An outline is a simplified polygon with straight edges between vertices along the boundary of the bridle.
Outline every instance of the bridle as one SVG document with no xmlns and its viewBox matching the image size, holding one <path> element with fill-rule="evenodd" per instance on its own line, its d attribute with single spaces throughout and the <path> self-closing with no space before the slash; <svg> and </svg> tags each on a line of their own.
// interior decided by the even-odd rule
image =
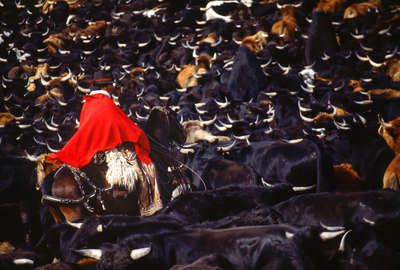
<svg viewBox="0 0 400 270">
<path fill-rule="evenodd" d="M 91 204 L 95 198 L 100 205 L 103 211 L 107 210 L 103 199 L 103 194 L 112 190 L 114 187 L 109 187 L 101 188 L 95 185 L 86 174 L 86 173 L 74 167 L 67 164 L 63 163 L 56 171 L 53 176 L 53 179 L 62 169 L 67 168 L 71 171 L 74 177 L 73 178 L 77 184 L 82 196 L 76 199 L 61 198 L 47 194 L 42 194 L 42 202 L 45 201 L 52 203 L 59 204 L 57 205 L 71 206 L 79 204 L 83 204 L 86 210 L 90 212 L 90 213 L 94 213 L 94 208 Z M 92 191 L 88 193 L 88 189 Z M 85 189 L 85 186 L 90 187 Z"/>
</svg>

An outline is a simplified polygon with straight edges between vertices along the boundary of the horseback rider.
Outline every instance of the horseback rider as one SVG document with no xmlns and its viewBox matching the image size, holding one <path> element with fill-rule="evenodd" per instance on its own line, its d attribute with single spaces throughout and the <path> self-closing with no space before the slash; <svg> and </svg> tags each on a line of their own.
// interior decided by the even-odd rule
<svg viewBox="0 0 400 270">
<path fill-rule="evenodd" d="M 151 215 L 162 208 L 162 203 L 156 176 L 156 170 L 149 156 L 150 152 L 150 145 L 146 135 L 113 101 L 113 96 L 120 94 L 121 88 L 116 86 L 111 73 L 100 71 L 94 73 L 93 79 L 89 81 L 91 88 L 91 93 L 83 98 L 84 102 L 81 112 L 79 126 L 77 131 L 63 148 L 49 158 L 69 165 L 84 172 L 89 172 L 90 167 L 97 164 L 106 164 L 105 182 L 110 186 L 114 187 L 114 197 L 134 191 L 138 191 L 138 202 L 140 215 Z"/>
</svg>

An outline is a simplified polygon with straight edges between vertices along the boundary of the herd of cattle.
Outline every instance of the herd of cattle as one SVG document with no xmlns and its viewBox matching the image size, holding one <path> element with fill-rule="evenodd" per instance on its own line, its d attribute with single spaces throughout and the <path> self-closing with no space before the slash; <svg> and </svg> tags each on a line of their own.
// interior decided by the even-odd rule
<svg viewBox="0 0 400 270">
<path fill-rule="evenodd" d="M 0 269 L 254 269 L 283 270 L 343 269 L 347 270 L 400 269 L 400 124 L 400 5 L 390 0 L 236 0 L 216 1 L 194 0 L 14 0 L 0 0 L 0 97 L 0 216 Z M 176 155 L 193 191 L 174 196 L 161 211 L 152 216 L 105 215 L 89 216 L 82 220 L 54 223 L 43 210 L 40 187 L 44 177 L 58 165 L 46 162 L 46 155 L 62 148 L 78 128 L 82 97 L 90 92 L 88 81 L 97 70 L 111 71 L 124 91 L 113 99 L 134 122 L 143 127 L 153 106 L 163 106 L 176 115 L 185 132 L 186 144 L 175 146 L 182 154 Z"/>
</svg>

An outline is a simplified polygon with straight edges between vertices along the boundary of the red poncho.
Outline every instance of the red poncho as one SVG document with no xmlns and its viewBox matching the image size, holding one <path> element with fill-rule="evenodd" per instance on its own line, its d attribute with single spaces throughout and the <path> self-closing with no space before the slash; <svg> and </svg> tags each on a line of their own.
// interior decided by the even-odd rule
<svg viewBox="0 0 400 270">
<path fill-rule="evenodd" d="M 80 125 L 77 131 L 63 148 L 55 154 L 50 155 L 50 160 L 54 159 L 77 168 L 81 168 L 89 163 L 94 155 L 99 151 L 110 149 L 123 142 L 131 142 L 135 143 L 135 150 L 140 160 L 147 164 L 152 162 L 149 156 L 150 150 L 149 141 L 144 133 L 110 98 L 103 94 L 96 94 L 83 97 L 85 102 L 82 108 L 80 119 Z"/>
</svg>

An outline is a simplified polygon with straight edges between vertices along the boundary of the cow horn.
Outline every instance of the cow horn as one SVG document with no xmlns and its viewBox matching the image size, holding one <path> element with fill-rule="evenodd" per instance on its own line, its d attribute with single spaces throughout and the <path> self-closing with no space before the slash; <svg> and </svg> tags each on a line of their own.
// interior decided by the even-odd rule
<svg viewBox="0 0 400 270">
<path fill-rule="evenodd" d="M 322 221 L 320 221 L 320 223 L 321 227 L 322 227 L 327 230 L 330 231 L 334 231 L 343 230 L 346 228 L 342 226 L 329 226 L 322 223 Z"/>
<path fill-rule="evenodd" d="M 72 227 L 79 229 L 81 229 L 81 228 L 83 224 L 84 223 L 75 223 L 67 221 L 65 222 Z"/>
<path fill-rule="evenodd" d="M 149 117 L 149 115 L 147 116 L 143 116 L 139 115 L 137 111 L 135 111 L 135 113 L 136 117 L 140 120 L 147 121 Z"/>
<path fill-rule="evenodd" d="M 368 99 L 369 100 L 355 101 L 353 102 L 360 105 L 366 105 L 371 104 L 374 102 L 372 100 Z"/>
<path fill-rule="evenodd" d="M 268 66 L 269 66 L 269 65 L 272 61 L 272 57 L 270 57 L 268 61 L 264 64 L 259 65 L 262 67 L 260 68 L 264 68 Z"/>
<path fill-rule="evenodd" d="M 303 141 L 303 138 L 300 138 L 296 139 L 289 140 L 285 139 L 281 139 L 283 142 L 291 144 L 295 144 L 299 143 Z"/>
<path fill-rule="evenodd" d="M 61 80 L 63 82 L 68 80 L 72 77 L 72 73 L 70 69 L 68 67 L 68 74 L 67 75 L 62 77 Z"/>
<path fill-rule="evenodd" d="M 28 265 L 26 264 L 33 265 L 34 263 L 34 261 L 30 259 L 24 258 L 20 258 L 18 259 L 14 259 L 13 262 L 15 265 Z"/>
<path fill-rule="evenodd" d="M 197 48 L 194 48 L 192 54 L 193 58 L 197 58 L 199 55 L 197 53 Z"/>
<path fill-rule="evenodd" d="M 374 67 L 380 67 L 385 63 L 379 63 L 375 62 L 368 56 L 367 55 L 369 63 Z"/>
<path fill-rule="evenodd" d="M 215 61 L 217 58 L 217 54 L 215 51 L 211 59 L 213 61 Z"/>
<path fill-rule="evenodd" d="M 220 102 L 215 99 L 214 98 L 215 103 L 220 107 L 218 108 L 222 108 L 220 109 L 227 107 L 229 104 L 229 102 L 226 96 L 225 97 L 225 102 Z"/>
<path fill-rule="evenodd" d="M 133 249 L 130 254 L 131 259 L 133 260 L 137 260 L 147 255 L 151 252 L 151 247 L 144 247 L 146 248 Z"/>
<path fill-rule="evenodd" d="M 211 47 L 215 47 L 219 45 L 219 43 L 220 45 L 223 40 L 220 34 L 219 37 L 218 41 L 215 42 L 211 44 Z M 214 58 L 213 60 L 215 60 Z"/>
<path fill-rule="evenodd" d="M 236 143 L 236 140 L 234 140 L 230 145 L 218 147 L 217 148 L 218 151 L 222 151 L 226 152 L 231 150 Z"/>
<path fill-rule="evenodd" d="M 211 120 L 207 120 L 205 121 L 201 119 L 201 116 L 199 116 L 199 118 L 201 126 L 208 126 L 214 124 L 215 120 L 216 122 L 217 117 L 215 114 L 214 116 Z"/>
<path fill-rule="evenodd" d="M 316 187 L 315 183 L 314 185 L 308 186 L 296 186 L 292 187 L 292 190 L 296 192 L 300 192 L 310 190 L 315 188 Z"/>
<path fill-rule="evenodd" d="M 216 123 L 214 123 L 214 126 L 219 130 L 217 131 L 223 132 L 227 130 L 228 129 L 224 126 L 221 126 Z"/>
<path fill-rule="evenodd" d="M 312 111 L 312 109 L 308 108 L 302 107 L 300 99 L 299 98 L 298 103 L 299 110 L 303 112 Z"/>
<path fill-rule="evenodd" d="M 379 35 L 383 35 L 387 33 L 391 28 L 393 26 L 389 25 L 386 29 L 383 29 L 378 32 Z"/>
<path fill-rule="evenodd" d="M 194 149 L 190 148 L 181 148 L 180 147 L 179 152 L 186 155 L 187 154 L 193 153 L 195 152 Z"/>
<path fill-rule="evenodd" d="M 218 123 L 222 125 L 223 127 L 228 128 L 226 129 L 232 128 L 232 124 L 228 124 L 223 122 L 224 121 L 218 120 Z"/>
<path fill-rule="evenodd" d="M 334 238 L 345 233 L 345 230 L 342 230 L 334 232 L 328 231 L 330 232 L 324 232 L 320 233 L 320 237 L 322 241 L 326 241 Z"/>
<path fill-rule="evenodd" d="M 363 48 L 364 51 L 368 51 L 369 52 L 375 50 L 372 48 L 370 48 L 363 45 L 361 41 L 359 44 L 362 50 Z"/>
<path fill-rule="evenodd" d="M 58 149 L 55 149 L 51 147 L 48 143 L 49 142 L 46 142 L 46 146 L 49 151 L 55 153 L 59 151 Z"/>
<path fill-rule="evenodd" d="M 73 250 L 77 253 L 83 256 L 93 258 L 93 259 L 100 260 L 102 256 L 102 250 L 100 249 L 81 249 L 77 250 Z"/>
<path fill-rule="evenodd" d="M 139 48 L 144 47 L 146 47 L 151 41 L 151 39 L 149 39 L 149 41 L 141 43 L 139 41 L 138 46 Z"/>
<path fill-rule="evenodd" d="M 304 84 L 300 84 L 301 87 L 303 91 L 308 92 L 306 93 L 311 93 L 311 94 L 315 91 L 311 88 L 310 90 L 307 86 L 307 88 L 302 85 Z"/>
<path fill-rule="evenodd" d="M 342 81 L 341 84 L 333 89 L 335 91 L 340 91 L 345 85 L 344 81 Z"/>
<path fill-rule="evenodd" d="M 357 51 L 354 52 L 357 58 L 361 61 L 365 62 L 369 60 L 369 57 L 368 56 L 364 57 L 360 55 L 359 55 Z"/>
<path fill-rule="evenodd" d="M 241 45 L 242 42 L 237 40 L 233 37 L 232 39 L 237 45 Z"/>
<path fill-rule="evenodd" d="M 264 186 L 269 187 L 273 187 L 276 185 L 271 184 L 266 181 L 265 181 L 263 177 L 261 177 L 261 181 Z"/>
<path fill-rule="evenodd" d="M 336 127 L 336 128 L 344 130 L 349 130 L 352 128 L 349 126 L 344 125 L 346 124 L 340 124 L 335 120 L 333 120 L 334 124 Z"/>
<path fill-rule="evenodd" d="M 44 86 L 48 86 L 50 84 L 48 80 L 47 82 L 43 77 L 42 75 L 41 77 L 40 81 L 41 79 L 41 84 Z"/>
<path fill-rule="evenodd" d="M 201 110 L 197 107 L 195 105 L 195 109 L 197 112 L 198 113 L 201 115 L 208 112 L 207 110 Z"/>
<path fill-rule="evenodd" d="M 58 131 L 58 128 L 56 127 L 54 127 L 47 123 L 48 122 L 44 119 L 43 121 L 47 129 L 51 131 Z"/>
<path fill-rule="evenodd" d="M 235 123 L 241 121 L 239 120 L 235 120 L 230 117 L 229 113 L 227 113 L 227 118 L 230 123 Z"/>
<path fill-rule="evenodd" d="M 293 238 L 295 234 L 294 233 L 286 232 L 285 233 L 285 237 L 289 239 L 293 239 Z"/>
<path fill-rule="evenodd" d="M 34 156 L 29 154 L 28 151 L 25 150 L 26 157 L 25 155 L 25 157 L 29 160 L 33 162 L 37 162 L 39 157 L 40 156 Z"/>
<path fill-rule="evenodd" d="M 375 224 L 375 222 L 364 217 L 363 220 L 364 222 L 372 226 L 376 225 Z"/>
<path fill-rule="evenodd" d="M 345 240 L 346 236 L 353 230 L 350 230 L 348 231 L 342 236 L 338 250 L 339 252 L 343 253 L 345 250 Z"/>
<path fill-rule="evenodd" d="M 207 104 L 204 102 L 201 102 L 193 104 L 195 105 L 195 107 L 199 108 L 204 106 Z"/>
<path fill-rule="evenodd" d="M 313 118 L 309 118 L 302 115 L 301 111 L 299 111 L 299 114 L 302 120 L 306 122 L 312 122 L 315 120 Z"/>
</svg>

